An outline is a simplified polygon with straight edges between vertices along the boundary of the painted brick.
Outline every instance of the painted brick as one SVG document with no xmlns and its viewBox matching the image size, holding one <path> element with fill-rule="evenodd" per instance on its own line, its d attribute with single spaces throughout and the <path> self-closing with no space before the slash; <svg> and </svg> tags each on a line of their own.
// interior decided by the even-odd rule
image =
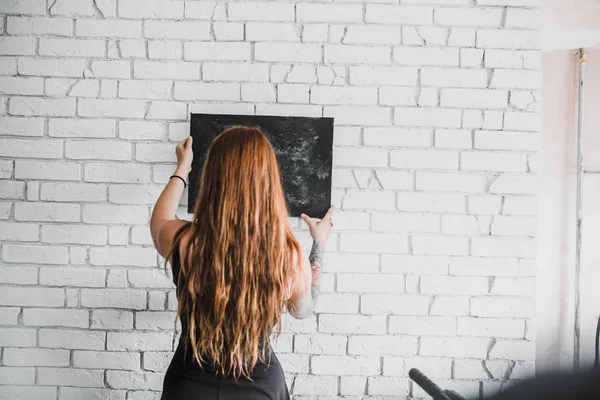
<svg viewBox="0 0 600 400">
<path fill-rule="evenodd" d="M 456 67 L 459 65 L 459 50 L 450 48 L 430 48 L 408 47 L 394 47 L 393 52 L 393 62 L 398 64 L 405 65 L 443 66 Z"/>
<path fill-rule="evenodd" d="M 164 332 L 137 332 L 133 333 L 125 332 L 107 332 L 107 349 L 114 351 L 168 351 L 172 350 L 172 334 Z"/>
<path fill-rule="evenodd" d="M 503 14 L 503 10 L 496 8 L 436 8 L 434 12 L 434 22 L 441 25 L 453 26 L 473 26 L 496 27 L 500 27 L 502 22 Z"/>
<path fill-rule="evenodd" d="M 486 295 L 488 292 L 488 279 L 483 277 L 465 277 L 443 276 L 423 276 L 421 279 L 421 289 L 422 293 L 429 294 L 456 295 Z"/>
<path fill-rule="evenodd" d="M 147 19 L 154 19 L 158 18 L 163 19 L 180 19 L 183 17 L 184 3 L 173 2 L 166 0 L 129 0 L 118 5 L 118 15 L 122 18 Z"/>
<path fill-rule="evenodd" d="M 457 334 L 461 336 L 494 337 L 509 338 L 523 338 L 524 334 L 524 321 L 516 319 L 482 318 L 458 317 Z"/>
<path fill-rule="evenodd" d="M 390 165 L 395 168 L 406 169 L 437 169 L 454 170 L 458 169 L 458 153 L 454 151 L 424 150 L 392 150 L 390 153 Z"/>
<path fill-rule="evenodd" d="M 455 109 L 429 108 L 396 107 L 394 110 L 394 124 L 401 126 L 428 127 L 455 128 L 461 128 L 461 110 Z"/>
<path fill-rule="evenodd" d="M 391 113 L 389 108 L 383 107 L 353 106 L 325 106 L 323 113 L 324 116 L 335 118 L 336 124 L 343 125 L 359 125 L 382 126 L 386 126 L 390 124 L 390 119 Z"/>
<path fill-rule="evenodd" d="M 431 298 L 425 296 L 386 294 L 380 295 L 361 295 L 361 314 L 387 314 L 410 315 L 427 315 Z"/>
<path fill-rule="evenodd" d="M 206 81 L 228 81 L 259 82 L 268 82 L 269 69 L 267 64 L 222 63 L 205 63 L 203 66 L 203 76 Z M 223 99 L 223 98 L 218 97 L 214 100 L 232 100 L 232 97 Z M 239 97 L 233 96 L 235 101 Z"/>
<path fill-rule="evenodd" d="M 448 271 L 448 258 L 441 256 L 415 255 L 382 255 L 382 272 L 389 273 L 398 273 L 424 275 L 445 275 Z"/>
<path fill-rule="evenodd" d="M 400 275 L 361 274 L 338 274 L 337 279 L 337 290 L 341 292 L 362 293 L 366 292 L 371 293 L 391 293 L 403 291 L 404 285 L 404 276 Z"/>
<path fill-rule="evenodd" d="M 15 366 L 69 366 L 69 353 L 67 350 L 49 349 L 38 349 L 32 348 L 28 349 L 24 348 L 6 348 L 4 351 L 4 365 Z"/>
<path fill-rule="evenodd" d="M 294 21 L 294 4 L 276 3 L 237 2 L 228 8 L 228 14 L 229 20 L 236 21 Z"/>
<path fill-rule="evenodd" d="M 406 193 L 399 193 L 397 196 L 397 206 L 399 211 L 420 211 L 464 213 L 466 208 L 465 197 L 457 194 L 445 194 L 408 192 Z"/>
<path fill-rule="evenodd" d="M 63 243 L 86 244 L 95 244 L 97 245 L 106 244 L 107 240 L 107 231 L 106 227 L 100 226 L 65 225 L 48 225 L 42 227 L 42 242 L 51 243 Z"/>
<path fill-rule="evenodd" d="M 168 21 L 146 21 L 144 27 L 144 34 L 146 38 L 160 39 L 201 40 L 210 40 L 210 25 L 208 22 L 198 21 L 178 21 L 174 22 Z"/>
<path fill-rule="evenodd" d="M 439 232 L 440 221 L 439 217 L 435 215 L 405 213 L 395 214 L 373 213 L 371 225 L 373 231 L 390 232 Z"/>
<path fill-rule="evenodd" d="M 363 14 L 362 7 L 361 5 L 327 4 L 298 4 L 296 7 L 296 17 L 298 21 L 305 22 L 362 22 Z"/>
<path fill-rule="evenodd" d="M 359 334 L 384 334 L 386 329 L 385 316 L 370 316 L 350 315 L 328 314 L 321 314 L 319 317 L 319 332 L 326 333 Z"/>
<path fill-rule="evenodd" d="M 104 182 L 127 183 L 145 183 L 150 181 L 151 169 L 149 166 L 133 164 L 110 164 L 94 163 L 92 164 L 86 164 L 84 168 L 84 180 L 90 182 Z"/>
<path fill-rule="evenodd" d="M 514 258 L 487 258 L 465 257 L 453 257 L 450 261 L 450 275 L 475 276 L 515 276 L 518 272 L 518 260 Z"/>
<path fill-rule="evenodd" d="M 131 65 L 129 61 L 93 61 L 91 64 L 91 70 L 95 78 L 100 78 L 127 79 L 131 77 Z"/>
<path fill-rule="evenodd" d="M 46 5 L 43 1 L 37 0 L 27 0 L 16 3 L 3 3 L 0 7 L 0 12 L 4 14 L 15 14 L 38 15 L 45 15 L 46 11 Z"/>
<path fill-rule="evenodd" d="M 23 314 L 23 325 L 40 326 L 59 326 L 68 327 L 89 328 L 89 312 L 86 310 L 77 310 L 43 309 L 24 309 Z"/>
<path fill-rule="evenodd" d="M 356 85 L 377 85 L 379 84 L 408 86 L 415 85 L 417 80 L 417 69 L 408 67 L 374 66 L 354 66 L 350 68 L 350 83 Z"/>
<path fill-rule="evenodd" d="M 216 41 L 239 41 L 244 40 L 244 24 L 235 22 L 213 22 L 213 28 L 215 35 Z"/>
<path fill-rule="evenodd" d="M 27 78 L 13 77 L 0 77 L 0 93 L 12 95 L 43 95 L 43 79 L 32 77 Z"/>
<path fill-rule="evenodd" d="M 25 182 L 14 181 L 8 180 L 0 181 L 1 195 L 2 199 L 23 199 L 25 190 Z"/>
<path fill-rule="evenodd" d="M 539 34 L 534 31 L 500 29 L 499 29 L 480 29 L 477 33 L 477 47 L 481 48 L 526 50 L 539 48 Z"/>
<path fill-rule="evenodd" d="M 103 384 L 103 372 L 99 370 L 69 369 L 67 368 L 39 368 L 38 371 L 37 382 L 41 385 L 58 385 L 82 387 L 101 387 Z"/>
<path fill-rule="evenodd" d="M 78 119 L 52 118 L 49 121 L 49 135 L 54 137 L 85 138 L 114 138 L 116 130 L 114 121 L 107 119 Z"/>
<path fill-rule="evenodd" d="M 119 137 L 123 139 L 134 140 L 161 140 L 167 137 L 167 128 L 166 124 L 160 122 L 144 121 L 119 121 Z"/>
<path fill-rule="evenodd" d="M 242 83 L 241 86 L 241 101 L 258 102 L 276 102 L 276 93 L 275 86 L 270 84 L 262 83 Z"/>
<path fill-rule="evenodd" d="M 312 44 L 307 44 L 257 43 L 255 46 L 255 57 L 257 61 L 288 62 L 319 62 L 321 59 L 321 50 L 320 46 Z"/>
<path fill-rule="evenodd" d="M 421 24 L 426 25 L 432 22 L 433 13 L 433 9 L 429 7 L 405 6 L 374 4 L 369 4 L 366 8 L 366 13 L 365 18 L 366 22 L 371 23 L 400 24 Z"/>
<path fill-rule="evenodd" d="M 423 68 L 421 71 L 421 84 L 424 86 L 449 87 L 468 88 L 483 88 L 487 86 L 488 82 L 488 74 L 486 70 L 478 69 L 450 68 Z"/>
<path fill-rule="evenodd" d="M 376 64 L 389 64 L 391 60 L 390 53 L 390 48 L 386 46 L 375 46 L 331 45 L 326 45 L 324 52 L 325 63 L 365 64 L 367 63 Z"/>
<path fill-rule="evenodd" d="M 123 369 L 130 370 L 134 370 L 138 368 L 140 364 L 140 355 L 136 353 L 120 352 L 112 352 L 80 351 L 77 350 L 73 352 L 73 366 L 77 368 L 93 368 L 114 369 L 118 370 Z"/>
<path fill-rule="evenodd" d="M 420 354 L 426 356 L 477 358 L 482 358 L 486 357 L 491 339 L 468 337 L 470 338 L 452 337 L 423 337 L 421 340 L 421 350 Z"/>
<path fill-rule="evenodd" d="M 148 213 L 148 206 L 119 205 L 100 204 L 96 205 L 83 205 L 83 223 L 97 223 L 101 224 L 106 223 L 142 224 L 147 223 L 149 218 Z"/>
<path fill-rule="evenodd" d="M 294 351 L 298 353 L 315 354 L 333 354 L 342 355 L 346 354 L 347 337 L 339 335 L 313 334 L 299 334 L 294 336 Z"/>
<path fill-rule="evenodd" d="M 371 233 L 343 233 L 341 236 L 340 248 L 344 251 L 348 251 L 372 253 L 381 253 L 404 254 L 408 252 L 407 235 L 387 233 L 383 234 Z"/>
<path fill-rule="evenodd" d="M 429 311 L 429 315 L 445 315 L 452 316 L 469 315 L 469 297 L 447 296 L 435 296 L 435 297 Z"/>
<path fill-rule="evenodd" d="M 539 147 L 539 135 L 535 133 L 525 132 L 497 131 L 489 131 L 475 131 L 474 144 L 475 148 L 495 150 L 510 150 L 533 151 L 537 150 Z"/>
<path fill-rule="evenodd" d="M 4 36 L 0 41 L 0 55 L 12 55 L 17 56 L 34 55 L 36 42 L 35 38 L 31 37 L 8 36 Z"/>
<path fill-rule="evenodd" d="M 295 395 L 336 395 L 338 392 L 338 378 L 331 376 L 305 375 L 298 375 L 294 381 L 294 391 Z"/>
<path fill-rule="evenodd" d="M 534 342 L 522 340 L 498 340 L 491 349 L 489 354 L 490 358 L 495 359 L 521 360 L 526 361 L 533 361 L 535 347 Z"/>
<path fill-rule="evenodd" d="M 467 238 L 453 237 L 427 236 L 412 236 L 412 245 L 414 254 L 435 255 L 467 255 L 469 251 L 469 244 Z"/>
<path fill-rule="evenodd" d="M 145 102 L 138 100 L 113 100 L 85 99 L 79 99 L 78 106 L 78 115 L 86 117 L 109 117 L 132 118 L 144 118 L 145 114 Z"/>
<path fill-rule="evenodd" d="M 491 88 L 525 89 L 538 90 L 541 85 L 541 75 L 538 71 L 520 70 L 499 69 L 495 69 L 490 84 Z"/>
<path fill-rule="evenodd" d="M 38 116 L 61 117 L 59 116 L 71 117 L 75 116 L 75 99 L 49 99 L 29 97 L 13 97 L 10 102 L 9 109 L 10 114 L 15 115 L 34 116 Z"/>
<path fill-rule="evenodd" d="M 388 329 L 390 333 L 396 333 L 419 336 L 454 336 L 457 328 L 456 318 L 452 317 L 426 316 L 390 316 L 389 327 Z"/>
<path fill-rule="evenodd" d="M 290 23 L 258 22 L 248 22 L 246 25 L 246 40 L 251 42 L 268 41 L 299 42 L 300 40 L 299 34 L 294 25 Z"/>
<path fill-rule="evenodd" d="M 379 372 L 379 357 L 343 356 L 321 355 L 316 355 L 311 358 L 311 372 L 317 375 L 326 375 L 337 374 L 353 376 L 354 375 L 377 375 Z"/>
<path fill-rule="evenodd" d="M 137 79 L 163 79 L 186 80 L 198 80 L 200 77 L 200 68 L 199 64 L 193 62 L 177 61 L 150 61 L 136 60 L 134 63 L 134 73 L 133 77 Z M 131 112 L 128 116 L 131 117 Z"/>
<path fill-rule="evenodd" d="M 80 221 L 80 205 L 74 204 L 50 204 L 41 202 L 37 203 L 29 202 L 27 203 L 16 203 L 14 212 L 16 220 L 22 221 L 63 222 L 75 222 Z"/>
<path fill-rule="evenodd" d="M 96 268 L 72 267 L 74 268 L 64 267 L 41 267 L 39 273 L 39 282 L 41 285 L 58 286 L 73 286 L 96 287 L 105 287 L 106 275 L 105 270 Z M 69 291 L 67 288 L 67 295 Z"/>
<path fill-rule="evenodd" d="M 400 378 L 379 376 L 377 377 L 369 377 L 367 385 L 368 389 L 367 391 L 369 395 L 386 395 L 390 396 L 394 395 L 407 396 L 409 389 L 409 378 Z"/>
<path fill-rule="evenodd" d="M 59 330 L 48 328 L 39 330 L 39 346 L 52 348 L 73 349 L 105 350 L 105 332 L 74 330 Z"/>
<path fill-rule="evenodd" d="M 334 151 L 335 166 L 363 167 L 385 167 L 388 163 L 388 154 L 387 150 L 349 147 L 336 147 Z"/>
<path fill-rule="evenodd" d="M 351 25 L 348 26 L 343 39 L 343 44 L 375 44 L 379 45 L 384 44 L 399 45 L 401 41 L 401 30 L 400 26 L 373 26 Z"/>
<path fill-rule="evenodd" d="M 375 88 L 345 87 L 315 86 L 311 86 L 310 99 L 312 104 L 321 104 L 325 105 L 329 104 L 334 105 L 340 104 L 357 105 L 368 105 L 377 103 L 377 92 Z"/>
<path fill-rule="evenodd" d="M 91 327 L 94 329 L 133 329 L 133 313 L 129 311 L 115 310 L 92 310 Z"/>
<path fill-rule="evenodd" d="M 471 246 L 471 251 L 472 255 L 477 255 L 487 257 L 512 256 L 523 258 L 531 258 L 535 257 L 535 241 L 527 237 L 503 237 L 492 236 L 488 237 L 473 238 Z"/>
<path fill-rule="evenodd" d="M 113 160 L 126 161 L 131 159 L 132 151 L 132 147 L 130 143 L 119 141 L 109 141 L 107 140 L 100 143 L 87 141 L 70 141 L 66 143 L 65 150 L 65 157 L 69 159 L 100 160 Z"/>
<path fill-rule="evenodd" d="M 75 26 L 75 35 L 83 37 L 94 37 L 92 38 L 102 37 L 135 38 L 141 38 L 142 26 L 140 21 L 101 20 L 85 19 L 77 19 Z"/>
<path fill-rule="evenodd" d="M 117 265 L 140 266 L 153 266 L 157 263 L 155 250 L 151 248 L 139 248 L 131 247 L 127 248 L 113 247 L 97 247 L 90 249 L 90 263 L 93 265 Z"/>
</svg>

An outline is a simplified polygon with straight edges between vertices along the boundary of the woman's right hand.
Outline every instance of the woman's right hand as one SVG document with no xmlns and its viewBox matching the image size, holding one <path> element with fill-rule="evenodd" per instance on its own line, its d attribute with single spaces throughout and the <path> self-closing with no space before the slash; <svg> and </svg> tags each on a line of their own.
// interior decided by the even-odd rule
<svg viewBox="0 0 600 400">
<path fill-rule="evenodd" d="M 321 220 L 317 222 L 313 221 L 310 217 L 305 214 L 301 214 L 301 219 L 308 225 L 311 236 L 315 242 L 325 244 L 328 240 L 332 230 L 333 226 L 332 218 L 332 214 L 334 210 L 334 206 L 331 206 L 325 215 Z"/>
</svg>

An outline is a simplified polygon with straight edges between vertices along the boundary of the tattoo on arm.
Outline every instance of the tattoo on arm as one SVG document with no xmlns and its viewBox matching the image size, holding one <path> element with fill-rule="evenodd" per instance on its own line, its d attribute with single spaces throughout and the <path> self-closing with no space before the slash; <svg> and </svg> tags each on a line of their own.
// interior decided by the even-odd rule
<svg viewBox="0 0 600 400">
<path fill-rule="evenodd" d="M 320 242 L 314 242 L 309 256 L 309 260 L 311 267 L 312 282 L 311 283 L 311 295 L 313 302 L 313 308 L 316 303 L 320 292 L 321 279 L 322 273 L 322 269 L 324 253 L 324 245 Z"/>
<path fill-rule="evenodd" d="M 306 318 L 312 313 L 317 302 L 320 292 L 321 281 L 324 252 L 324 247 L 323 243 L 314 241 L 309 256 L 309 260 L 311 268 L 311 298 L 303 298 L 300 303 L 296 307 L 296 315 L 300 318 Z"/>
</svg>

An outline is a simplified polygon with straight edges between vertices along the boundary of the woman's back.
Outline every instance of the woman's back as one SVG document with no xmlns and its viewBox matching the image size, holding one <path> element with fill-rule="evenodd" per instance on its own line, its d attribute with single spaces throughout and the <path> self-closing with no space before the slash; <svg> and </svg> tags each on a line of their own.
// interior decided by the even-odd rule
<svg viewBox="0 0 600 400">
<path fill-rule="evenodd" d="M 219 399 L 223 400 L 234 399 L 261 399 L 286 400 L 290 398 L 288 393 L 282 368 L 275 354 L 267 342 L 269 358 L 266 363 L 259 360 L 251 372 L 250 379 L 243 377 L 236 380 L 231 374 L 225 376 L 221 375 L 211 360 L 206 359 L 200 364 L 195 360 L 187 339 L 186 333 L 189 328 L 188 316 L 183 313 L 180 317 L 182 330 L 179 343 L 173 358 L 165 376 L 162 400 L 198 400 Z M 180 279 L 181 260 L 180 247 L 173 250 L 171 263 L 173 279 L 179 294 L 179 286 L 185 283 L 185 279 Z"/>
</svg>

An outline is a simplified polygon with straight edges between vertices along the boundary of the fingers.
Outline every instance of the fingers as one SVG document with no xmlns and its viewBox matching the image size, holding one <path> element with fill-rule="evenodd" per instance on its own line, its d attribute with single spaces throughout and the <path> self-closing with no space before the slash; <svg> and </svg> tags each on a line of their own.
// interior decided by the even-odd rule
<svg viewBox="0 0 600 400">
<path fill-rule="evenodd" d="M 185 149 L 192 144 L 192 138 L 193 137 L 189 136 L 187 138 L 178 143 L 178 144 L 176 147 L 183 149 Z"/>
<path fill-rule="evenodd" d="M 327 220 L 331 219 L 332 213 L 333 215 L 334 207 L 332 204 L 330 207 L 323 218 L 323 220 Z"/>
<path fill-rule="evenodd" d="M 305 214 L 301 214 L 301 219 L 310 227 L 311 227 L 315 224 L 309 216 Z"/>
</svg>

